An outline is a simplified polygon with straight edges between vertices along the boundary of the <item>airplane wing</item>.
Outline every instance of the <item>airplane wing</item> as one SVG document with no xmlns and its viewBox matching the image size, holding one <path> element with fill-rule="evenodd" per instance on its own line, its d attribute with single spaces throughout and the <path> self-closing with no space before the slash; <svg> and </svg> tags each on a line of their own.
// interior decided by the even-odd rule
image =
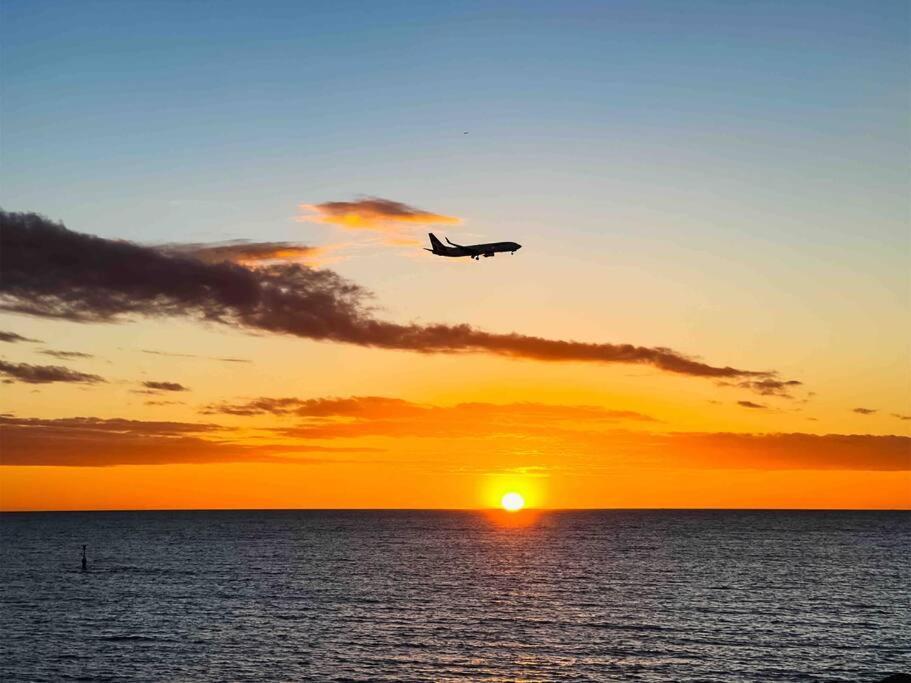
<svg viewBox="0 0 911 683">
<path fill-rule="evenodd" d="M 481 254 L 482 252 L 471 247 L 454 243 L 447 237 L 445 238 L 447 243 L 454 247 L 462 249 L 471 254 Z"/>
</svg>

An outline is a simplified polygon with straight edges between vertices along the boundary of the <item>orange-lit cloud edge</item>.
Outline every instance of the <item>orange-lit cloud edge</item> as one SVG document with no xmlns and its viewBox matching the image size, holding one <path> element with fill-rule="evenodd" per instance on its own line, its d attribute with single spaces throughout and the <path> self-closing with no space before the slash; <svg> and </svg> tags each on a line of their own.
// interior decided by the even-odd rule
<svg viewBox="0 0 911 683">
<path fill-rule="evenodd" d="M 348 231 L 368 232 L 380 235 L 382 244 L 399 247 L 413 247 L 421 244 L 421 239 L 416 233 L 432 226 L 454 226 L 462 224 L 463 220 L 458 217 L 440 214 L 417 208 L 401 202 L 379 197 L 366 197 L 350 201 L 331 201 L 315 204 L 301 203 L 295 220 L 300 223 L 311 223 L 331 226 Z"/>
</svg>

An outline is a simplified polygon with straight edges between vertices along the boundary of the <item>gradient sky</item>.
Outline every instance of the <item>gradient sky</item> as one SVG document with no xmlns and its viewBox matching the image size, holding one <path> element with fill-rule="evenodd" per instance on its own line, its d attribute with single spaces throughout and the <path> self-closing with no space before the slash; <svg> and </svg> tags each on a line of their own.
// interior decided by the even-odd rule
<svg viewBox="0 0 911 683">
<path fill-rule="evenodd" d="M 0 6 L 0 207 L 37 212 L 78 232 L 154 246 L 247 240 L 320 246 L 308 260 L 372 291 L 375 317 L 399 323 L 444 323 L 561 340 L 666 347 L 714 366 L 776 372 L 778 380 L 799 380 L 786 397 L 639 364 L 533 360 L 480 353 L 432 354 L 322 341 L 173 317 L 88 324 L 0 311 L 0 330 L 42 341 L 0 341 L 0 360 L 12 365 L 59 366 L 105 378 L 106 382 L 25 382 L 20 368 L 2 388 L 6 444 L 0 475 L 0 508 L 9 509 L 228 507 L 473 507 L 493 504 L 503 491 L 515 488 L 542 507 L 911 507 L 911 208 L 909 204 L 909 10 L 906 2 L 449 2 L 445 3 L 249 2 L 53 2 L 5 0 Z M 364 219 L 366 229 L 347 229 L 318 206 L 380 197 L 459 221 Z M 419 249 L 429 229 L 460 242 L 516 240 L 523 251 L 480 261 L 439 259 Z M 127 429 L 108 422 L 65 467 L 58 460 L 74 417 L 142 421 Z M 154 440 L 160 464 L 130 464 L 138 455 L 109 436 Z M 260 397 L 298 400 L 254 415 L 235 413 Z M 382 396 L 399 402 L 354 400 L 312 415 L 311 400 Z M 175 423 L 200 442 L 163 442 L 162 422 Z M 188 390 L 141 393 L 148 381 L 177 383 Z M 213 442 L 218 462 L 198 462 Z M 55 357 L 46 351 L 80 352 L 93 357 Z"/>
</svg>

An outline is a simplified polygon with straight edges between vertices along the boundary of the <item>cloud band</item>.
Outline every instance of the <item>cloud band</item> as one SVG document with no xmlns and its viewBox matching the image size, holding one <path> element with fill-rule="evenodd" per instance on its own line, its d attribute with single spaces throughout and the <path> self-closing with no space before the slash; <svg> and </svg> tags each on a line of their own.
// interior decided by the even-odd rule
<svg viewBox="0 0 911 683">
<path fill-rule="evenodd" d="M 310 339 L 427 353 L 478 352 L 525 359 L 649 365 L 669 373 L 708 378 L 772 378 L 776 373 L 710 365 L 667 348 L 558 340 L 519 334 L 492 333 L 467 325 L 403 324 L 376 319 L 367 308 L 369 292 L 329 270 L 317 270 L 298 264 L 274 265 L 252 269 L 230 262 L 210 263 L 144 246 L 75 232 L 36 214 L 1 212 L 0 217 L 0 270 L 0 309 L 33 315 L 85 322 L 106 322 L 129 316 L 184 316 Z"/>
</svg>

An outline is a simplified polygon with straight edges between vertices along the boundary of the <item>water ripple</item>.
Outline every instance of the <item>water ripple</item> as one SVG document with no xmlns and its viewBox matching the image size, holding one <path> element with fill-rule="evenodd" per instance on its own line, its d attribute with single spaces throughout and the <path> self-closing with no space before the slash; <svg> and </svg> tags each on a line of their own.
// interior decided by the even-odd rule
<svg viewBox="0 0 911 683">
<path fill-rule="evenodd" d="M 526 526 L 499 527 L 479 512 L 278 512 L 2 514 L 0 681 L 338 680 L 406 681 L 877 681 L 888 673 L 911 669 L 911 595 L 906 557 L 911 556 L 911 517 L 905 513 L 682 512 L 624 511 L 545 513 Z M 90 572 L 78 572 L 80 544 L 89 543 Z"/>
</svg>

